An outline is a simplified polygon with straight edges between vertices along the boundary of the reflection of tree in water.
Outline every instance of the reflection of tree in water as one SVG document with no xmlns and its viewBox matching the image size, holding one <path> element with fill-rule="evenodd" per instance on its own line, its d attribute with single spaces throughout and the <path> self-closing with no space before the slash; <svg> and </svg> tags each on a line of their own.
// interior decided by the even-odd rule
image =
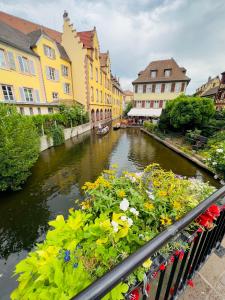
<svg viewBox="0 0 225 300">
<path fill-rule="evenodd" d="M 10 253 L 14 253 L 23 250 L 30 250 L 41 236 L 43 236 L 48 228 L 48 222 L 53 216 L 51 209 L 51 203 L 49 204 L 50 199 L 56 197 L 56 202 L 61 198 L 60 208 L 67 209 L 68 205 L 65 195 L 70 194 L 71 189 L 77 186 L 76 190 L 79 190 L 86 180 L 93 180 L 100 174 L 102 170 L 108 167 L 108 158 L 120 135 L 111 132 L 102 138 L 96 137 L 95 135 L 85 134 L 67 141 L 65 145 L 50 149 L 41 153 L 39 160 L 32 170 L 32 175 L 21 191 L 12 193 L 1 193 L 0 198 L 0 258 L 7 258 Z"/>
</svg>

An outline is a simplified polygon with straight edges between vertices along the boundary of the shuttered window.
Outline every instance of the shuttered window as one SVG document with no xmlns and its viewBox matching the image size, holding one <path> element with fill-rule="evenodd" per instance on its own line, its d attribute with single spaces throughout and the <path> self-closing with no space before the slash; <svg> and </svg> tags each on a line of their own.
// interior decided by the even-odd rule
<svg viewBox="0 0 225 300">
<path fill-rule="evenodd" d="M 2 85 L 2 91 L 4 98 L 4 100 L 9 101 L 13 101 L 14 99 L 13 91 L 12 86 L 8 85 Z"/>
<path fill-rule="evenodd" d="M 50 67 L 46 67 L 46 75 L 47 79 L 57 81 L 59 81 L 59 71 L 54 68 Z"/>
<path fill-rule="evenodd" d="M 44 47 L 44 54 L 48 57 L 52 59 L 55 59 L 55 50 L 52 48 L 46 45 L 42 46 Z"/>
<path fill-rule="evenodd" d="M 68 83 L 64 83 L 63 85 L 63 89 L 65 94 L 70 94 L 70 84 Z"/>
<path fill-rule="evenodd" d="M 30 72 L 32 75 L 35 75 L 35 71 L 34 62 L 31 60 L 29 60 L 29 64 Z"/>
<path fill-rule="evenodd" d="M 146 93 L 146 84 L 144 84 L 143 87 L 143 93 Z"/>
<path fill-rule="evenodd" d="M 16 66 L 13 52 L 9 51 L 7 52 L 8 58 L 9 68 L 12 70 L 16 70 Z"/>
<path fill-rule="evenodd" d="M 28 59 L 24 57 L 20 56 L 18 56 L 19 65 L 20 67 L 20 71 L 24 73 L 29 73 L 29 66 Z"/>
<path fill-rule="evenodd" d="M 0 49 L 0 67 L 5 68 L 7 67 L 6 55 L 4 50 L 2 49 Z"/>
<path fill-rule="evenodd" d="M 29 102 L 33 102 L 34 101 L 33 90 L 34 89 L 28 88 L 23 88 L 25 101 Z"/>
</svg>

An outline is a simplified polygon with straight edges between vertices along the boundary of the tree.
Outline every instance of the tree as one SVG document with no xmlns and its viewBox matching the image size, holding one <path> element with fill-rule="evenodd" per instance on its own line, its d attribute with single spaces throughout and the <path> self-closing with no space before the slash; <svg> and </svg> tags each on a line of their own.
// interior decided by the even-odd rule
<svg viewBox="0 0 225 300">
<path fill-rule="evenodd" d="M 133 106 L 132 102 L 128 102 L 125 109 L 123 113 L 125 117 L 126 115 L 127 117 L 128 112 L 130 111 Z"/>
<path fill-rule="evenodd" d="M 15 190 L 19 189 L 22 183 L 24 183 L 30 174 L 30 169 L 38 158 L 39 152 L 39 137 L 31 117 L 23 116 L 17 112 L 15 107 L 3 104 L 1 104 L 0 107 L 0 190 L 4 191 L 8 189 Z"/>
<path fill-rule="evenodd" d="M 168 101 L 165 110 L 160 119 L 160 123 L 159 127 L 167 126 L 168 127 L 172 127 L 172 129 L 181 130 L 185 131 L 189 129 L 200 128 L 207 124 L 212 117 L 213 117 L 215 113 L 215 109 L 214 104 L 212 99 L 207 98 L 193 97 L 182 95 L 172 101 Z"/>
</svg>

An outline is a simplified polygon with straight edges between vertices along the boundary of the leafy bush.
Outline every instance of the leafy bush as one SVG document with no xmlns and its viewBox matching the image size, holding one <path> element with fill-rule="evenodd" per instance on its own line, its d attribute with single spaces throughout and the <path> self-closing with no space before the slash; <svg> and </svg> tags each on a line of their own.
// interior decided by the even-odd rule
<svg viewBox="0 0 225 300">
<path fill-rule="evenodd" d="M 192 97 L 181 95 L 175 99 L 166 103 L 166 107 L 163 112 L 160 118 L 159 127 L 162 128 L 167 129 L 171 128 L 175 130 L 181 130 L 185 131 L 189 129 L 200 128 L 206 124 L 207 124 L 210 119 L 215 113 L 215 109 L 214 104 L 212 99 L 196 97 Z"/>
<path fill-rule="evenodd" d="M 125 109 L 123 113 L 124 116 L 127 116 L 128 112 L 132 109 L 133 105 L 132 102 L 128 102 Z"/>
<path fill-rule="evenodd" d="M 94 183 L 88 182 L 83 187 L 87 197 L 81 204 L 81 210 L 70 209 L 70 214 L 66 221 L 61 214 L 49 224 L 54 228 L 47 233 L 45 243 L 37 245 L 36 250 L 30 253 L 27 258 L 17 264 L 15 274 L 19 274 L 19 286 L 11 295 L 12 299 L 69 299 L 78 293 L 139 248 L 184 215 L 215 190 L 207 184 L 195 179 L 186 179 L 169 172 L 163 171 L 156 163 L 147 167 L 143 174 L 137 174 L 125 172 L 121 177 L 115 177 L 115 170 L 106 170 Z M 137 281 L 143 281 L 144 273 L 149 270 L 152 261 L 149 259 L 125 281 L 117 286 L 107 295 L 102 299 L 107 300 L 111 299 L 116 300 L 123 299 L 126 292 Z M 169 248 L 177 249 L 178 244 L 171 244 Z"/>
<path fill-rule="evenodd" d="M 51 134 L 53 141 L 53 145 L 56 146 L 63 144 L 65 140 L 64 131 L 63 133 L 63 128 L 60 126 L 56 125 L 51 128 Z"/>
<path fill-rule="evenodd" d="M 158 125 L 151 123 L 153 122 L 148 121 L 144 121 L 144 128 L 146 128 L 146 130 L 150 132 L 154 132 L 157 126 Z"/>
<path fill-rule="evenodd" d="M 16 190 L 20 188 L 21 184 L 25 182 L 27 178 L 30 174 L 30 169 L 34 164 L 38 158 L 39 152 L 39 137 L 37 131 L 31 118 L 22 115 L 17 112 L 15 107 L 3 104 L 1 104 L 0 107 L 0 190 L 4 191 L 8 189 Z"/>
<path fill-rule="evenodd" d="M 188 130 L 185 135 L 185 140 L 191 144 L 195 144 L 196 142 L 199 138 L 201 134 L 201 130 L 196 129 L 194 130 Z"/>
</svg>

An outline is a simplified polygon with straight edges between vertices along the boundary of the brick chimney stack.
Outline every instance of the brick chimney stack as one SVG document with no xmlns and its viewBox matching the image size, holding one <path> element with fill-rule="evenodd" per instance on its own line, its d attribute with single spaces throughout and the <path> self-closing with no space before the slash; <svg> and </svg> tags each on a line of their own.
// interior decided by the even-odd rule
<svg viewBox="0 0 225 300">
<path fill-rule="evenodd" d="M 225 84 L 225 71 L 221 73 L 222 77 L 221 80 L 221 84 Z"/>
</svg>

